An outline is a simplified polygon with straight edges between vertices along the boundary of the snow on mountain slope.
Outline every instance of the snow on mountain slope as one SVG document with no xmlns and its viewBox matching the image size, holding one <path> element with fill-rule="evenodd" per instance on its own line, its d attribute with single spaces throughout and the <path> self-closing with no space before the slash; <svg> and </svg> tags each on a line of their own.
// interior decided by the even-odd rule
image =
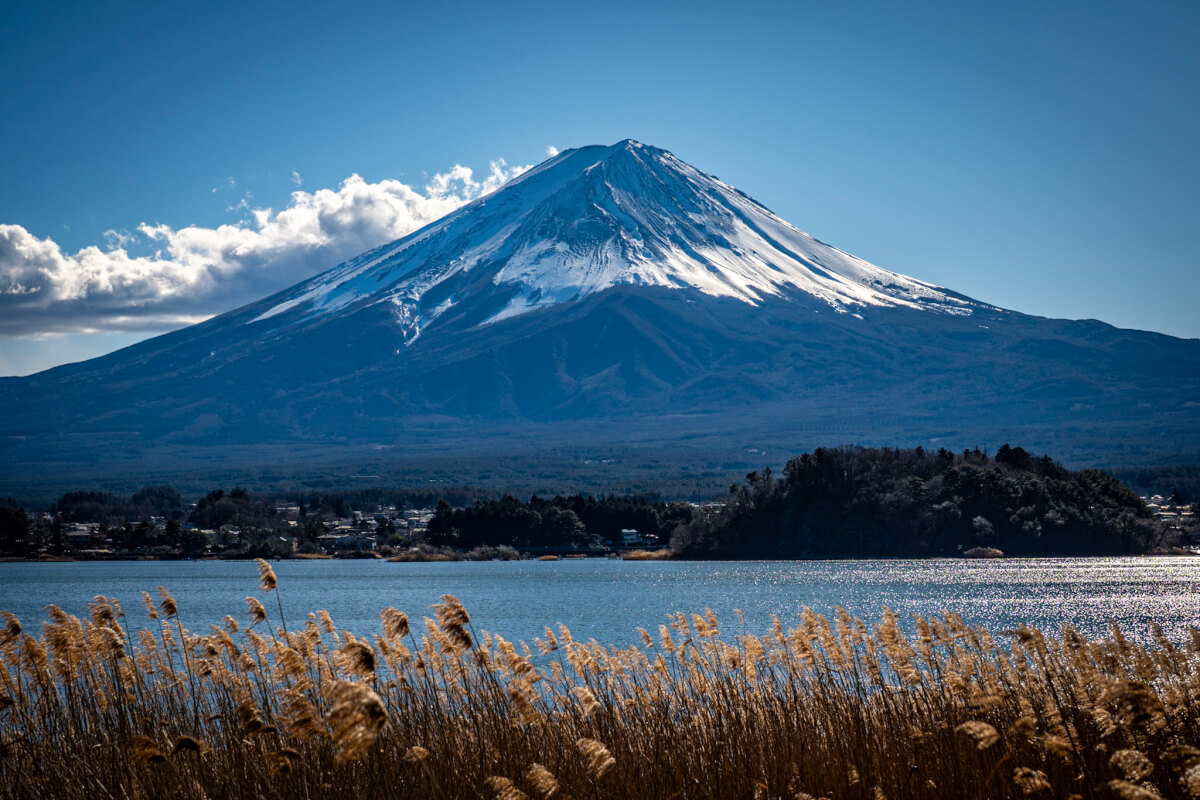
<svg viewBox="0 0 1200 800">
<path fill-rule="evenodd" d="M 985 306 L 930 284 L 887 271 L 812 238 L 729 185 L 686 164 L 667 151 L 628 140 L 609 146 L 591 146 L 562 152 L 494 192 L 409 235 L 320 274 L 277 297 L 252 322 L 268 320 L 294 310 L 303 320 L 371 304 L 387 304 L 409 343 L 428 325 L 453 308 L 473 326 L 483 325 L 625 284 L 694 289 L 712 296 L 729 297 L 751 304 L 795 289 L 843 313 L 869 306 L 907 307 L 961 315 Z"/>
</svg>

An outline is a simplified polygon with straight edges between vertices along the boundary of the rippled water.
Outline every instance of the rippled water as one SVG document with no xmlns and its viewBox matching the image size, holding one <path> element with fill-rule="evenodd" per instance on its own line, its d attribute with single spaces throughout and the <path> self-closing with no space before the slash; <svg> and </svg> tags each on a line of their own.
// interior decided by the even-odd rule
<svg viewBox="0 0 1200 800">
<path fill-rule="evenodd" d="M 1090 636 L 1105 636 L 1113 619 L 1133 638 L 1148 640 L 1151 623 L 1159 623 L 1173 640 L 1183 641 L 1192 626 L 1200 627 L 1200 558 L 1116 558 L 1112 559 L 1049 559 L 785 562 L 633 562 L 594 560 L 408 564 L 377 561 L 287 561 L 274 563 L 286 619 L 301 624 L 310 610 L 327 609 L 339 626 L 364 635 L 379 631 L 378 610 L 390 604 L 419 619 L 444 592 L 457 595 L 471 612 L 476 630 L 489 630 L 509 638 L 531 640 L 546 625 L 564 622 L 578 638 L 623 645 L 637 640 L 636 627 L 655 630 L 669 611 L 714 609 L 726 634 L 741 631 L 734 609 L 742 609 L 748 631 L 762 632 L 776 613 L 787 627 L 806 605 L 826 614 L 840 606 L 870 622 L 878 621 L 886 605 L 905 619 L 950 610 L 995 632 L 1026 623 L 1052 632 L 1068 621 Z M 12 611 L 34 632 L 48 602 L 83 616 L 87 602 L 99 593 L 120 599 L 132 623 L 144 618 L 139 593 L 164 584 L 177 599 L 184 624 L 197 631 L 229 614 L 245 620 L 245 595 L 260 596 L 277 622 L 275 599 L 258 590 L 256 565 L 251 562 L 77 562 L 73 563 L 0 563 L 0 609 Z"/>
</svg>

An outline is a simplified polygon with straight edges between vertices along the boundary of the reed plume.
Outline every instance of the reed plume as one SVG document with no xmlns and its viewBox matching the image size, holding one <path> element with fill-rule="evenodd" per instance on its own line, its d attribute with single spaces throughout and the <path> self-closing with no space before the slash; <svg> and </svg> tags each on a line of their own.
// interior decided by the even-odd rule
<svg viewBox="0 0 1200 800">
<path fill-rule="evenodd" d="M 378 695 L 364 684 L 345 680 L 338 680 L 329 685 L 328 694 L 333 706 L 326 718 L 335 748 L 335 760 L 339 762 L 351 761 L 362 757 L 379 736 L 387 722 L 386 708 Z"/>
<path fill-rule="evenodd" d="M 406 762 L 415 763 L 423 761 L 429 758 L 430 754 L 429 750 L 418 745 L 415 745 L 405 750 L 402 757 Z"/>
<path fill-rule="evenodd" d="M 277 587 L 277 579 L 272 567 L 266 560 L 259 558 L 256 561 L 259 572 L 260 588 L 266 592 L 274 591 Z"/>
<path fill-rule="evenodd" d="M 374 676 L 377 663 L 376 655 L 370 646 L 362 642 L 354 641 L 345 644 L 338 652 L 338 658 L 340 666 L 345 673 L 358 678 L 368 678 Z"/>
<path fill-rule="evenodd" d="M 141 734 L 130 737 L 127 746 L 127 754 L 134 763 L 142 765 L 166 763 L 166 758 L 152 738 Z"/>
<path fill-rule="evenodd" d="M 496 800 L 527 800 L 527 795 L 519 790 L 510 779 L 500 776 L 492 776 L 486 779 L 486 783 L 492 790 L 495 794 Z"/>
<path fill-rule="evenodd" d="M 441 630 L 454 645 L 461 649 L 470 649 L 473 645 L 473 640 L 467 628 L 470 622 L 470 617 L 462 603 L 455 596 L 447 594 L 442 596 L 442 602 L 434 606 L 438 624 Z"/>
<path fill-rule="evenodd" d="M 605 745 L 598 740 L 587 738 L 580 738 L 576 743 L 577 747 L 587 760 L 587 767 L 592 776 L 597 779 L 602 778 L 616 763 L 615 759 Z"/>
<path fill-rule="evenodd" d="M 166 588 L 159 586 L 157 590 L 160 596 L 160 608 L 163 617 L 169 619 L 175 617 L 178 611 L 176 601 Z"/>
<path fill-rule="evenodd" d="M 248 595 L 245 599 L 248 615 L 253 626 L 266 621 L 266 611 L 263 605 L 258 599 Z"/>
<path fill-rule="evenodd" d="M 526 780 L 533 789 L 538 797 L 544 800 L 549 800 L 559 793 L 561 786 L 553 774 L 545 767 L 538 763 L 532 763 L 526 772 Z"/>
<path fill-rule="evenodd" d="M 194 737 L 186 735 L 182 735 L 176 738 L 174 746 L 172 750 L 172 755 L 177 756 L 182 753 L 189 753 L 202 754 L 206 749 L 201 741 Z"/>
<path fill-rule="evenodd" d="M 17 640 L 23 631 L 21 624 L 17 617 L 8 611 L 0 612 L 0 617 L 4 622 L 4 629 L 0 633 L 0 645 L 8 644 Z"/>
</svg>

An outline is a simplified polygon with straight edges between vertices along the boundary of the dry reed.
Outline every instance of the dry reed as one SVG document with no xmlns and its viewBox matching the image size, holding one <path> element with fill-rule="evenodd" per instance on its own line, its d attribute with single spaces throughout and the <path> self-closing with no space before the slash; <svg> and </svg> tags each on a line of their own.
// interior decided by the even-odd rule
<svg viewBox="0 0 1200 800">
<path fill-rule="evenodd" d="M 0 615 L 0 798 L 76 797 L 117 798 L 381 797 L 392 798 L 870 798 L 1197 798 L 1200 790 L 1200 631 L 1184 644 L 1158 634 L 1152 647 L 1130 642 L 1115 626 L 1110 639 L 1090 642 L 1068 626 L 1055 638 L 1025 627 L 996 638 L 952 615 L 915 621 L 909 636 L 889 611 L 873 629 L 840 611 L 832 620 L 807 610 L 790 628 L 778 620 L 763 634 L 726 637 L 714 613 L 672 615 L 655 637 L 643 630 L 639 646 L 615 647 L 579 641 L 562 625 L 529 646 L 473 629 L 468 612 L 455 597 L 445 596 L 421 627 L 393 607 L 381 611 L 381 634 L 369 640 L 339 629 L 323 610 L 297 628 L 264 630 L 267 612 L 255 598 L 247 599 L 249 626 L 228 617 L 204 633 L 184 628 L 175 598 L 160 587 L 158 603 L 145 594 L 146 626 L 130 625 L 117 601 L 97 596 L 84 620 L 52 606 L 37 638 L 10 613 Z M 279 592 L 275 574 L 263 563 L 260 589 Z"/>
</svg>

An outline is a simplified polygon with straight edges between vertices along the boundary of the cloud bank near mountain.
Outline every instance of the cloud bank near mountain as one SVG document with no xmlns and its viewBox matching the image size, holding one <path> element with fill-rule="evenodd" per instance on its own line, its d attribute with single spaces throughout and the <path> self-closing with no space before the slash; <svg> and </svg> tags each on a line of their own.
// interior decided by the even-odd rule
<svg viewBox="0 0 1200 800">
<path fill-rule="evenodd" d="M 279 290 L 364 251 L 407 234 L 492 191 L 529 168 L 497 160 L 481 178 L 461 164 L 434 176 L 421 191 L 394 179 L 371 183 L 354 173 L 335 188 L 293 192 L 285 209 L 253 208 L 242 222 L 210 228 L 195 225 L 179 228 L 142 222 L 131 231 L 107 231 L 104 245 L 92 245 L 70 254 L 51 238 L 41 238 L 18 224 L 0 224 L 0 337 L 42 337 L 59 334 L 122 331 L 158 331 L 191 324 Z"/>
</svg>

